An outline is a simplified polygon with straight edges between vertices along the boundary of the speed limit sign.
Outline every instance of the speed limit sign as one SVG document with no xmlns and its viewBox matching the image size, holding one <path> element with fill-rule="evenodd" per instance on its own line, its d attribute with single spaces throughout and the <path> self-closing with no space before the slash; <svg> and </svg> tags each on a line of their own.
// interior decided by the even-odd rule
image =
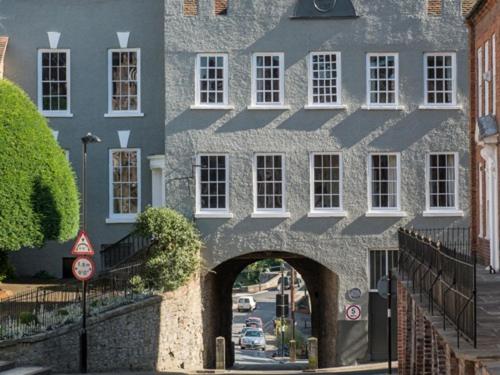
<svg viewBox="0 0 500 375">
<path fill-rule="evenodd" d="M 361 319 L 361 306 L 356 304 L 350 304 L 352 305 L 347 305 L 345 308 L 345 318 L 348 320 L 352 321 L 356 321 Z"/>
<path fill-rule="evenodd" d="M 96 268 L 94 261 L 90 258 L 81 256 L 75 259 L 72 265 L 72 271 L 75 278 L 81 281 L 86 281 L 92 278 L 94 275 Z"/>
</svg>

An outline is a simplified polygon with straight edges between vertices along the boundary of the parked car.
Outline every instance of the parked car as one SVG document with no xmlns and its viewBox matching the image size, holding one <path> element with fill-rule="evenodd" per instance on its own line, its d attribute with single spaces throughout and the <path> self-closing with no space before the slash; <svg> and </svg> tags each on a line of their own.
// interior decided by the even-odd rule
<svg viewBox="0 0 500 375">
<path fill-rule="evenodd" d="M 284 282 L 283 289 L 285 290 L 289 290 L 291 287 L 291 277 L 289 276 L 285 276 L 284 278 Z M 303 280 L 300 278 L 296 277 L 295 280 L 294 284 L 296 289 L 301 289 L 304 284 Z M 281 286 L 282 278 L 280 277 L 278 281 L 277 288 L 278 291 L 281 290 Z"/>
<path fill-rule="evenodd" d="M 260 329 L 248 329 L 245 334 L 241 339 L 240 345 L 242 350 L 247 349 L 259 349 L 263 351 L 266 349 L 266 342 L 264 332 Z"/>
<path fill-rule="evenodd" d="M 254 328 L 258 328 L 262 329 L 263 327 L 263 323 L 261 318 L 257 317 L 250 317 L 246 319 L 245 322 L 246 327 Z"/>
<path fill-rule="evenodd" d="M 255 329 L 263 331 L 262 330 L 261 328 L 245 327 L 241 330 L 238 342 L 238 345 L 242 346 L 241 345 L 241 340 L 242 338 L 248 330 L 255 330 Z"/>
<path fill-rule="evenodd" d="M 238 301 L 237 308 L 238 312 L 247 311 L 251 311 L 255 310 L 256 306 L 256 302 L 252 296 L 243 296 L 238 299 Z"/>
</svg>

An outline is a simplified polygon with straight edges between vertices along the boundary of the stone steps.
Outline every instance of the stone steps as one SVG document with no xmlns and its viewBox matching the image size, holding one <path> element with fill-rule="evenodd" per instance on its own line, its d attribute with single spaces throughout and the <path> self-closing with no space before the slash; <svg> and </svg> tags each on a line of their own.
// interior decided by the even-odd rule
<svg viewBox="0 0 500 375">
<path fill-rule="evenodd" d="M 6 361 L 0 361 L 0 375 L 50 375 L 51 369 L 46 367 L 32 366 L 27 366 L 15 367 L 15 363 Z"/>
</svg>

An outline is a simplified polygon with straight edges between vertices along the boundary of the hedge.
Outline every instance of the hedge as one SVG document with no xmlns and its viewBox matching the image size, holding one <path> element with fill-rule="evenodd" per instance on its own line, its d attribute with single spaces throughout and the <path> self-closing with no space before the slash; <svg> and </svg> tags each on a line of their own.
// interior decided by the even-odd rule
<svg viewBox="0 0 500 375">
<path fill-rule="evenodd" d="M 38 111 L 36 107 L 21 89 L 9 81 L 0 80 L 0 251 L 17 250 L 23 247 L 40 247 L 48 240 L 66 241 L 76 236 L 79 224 L 79 199 L 74 173 L 64 154 L 64 150 L 59 147 L 45 119 Z"/>
</svg>

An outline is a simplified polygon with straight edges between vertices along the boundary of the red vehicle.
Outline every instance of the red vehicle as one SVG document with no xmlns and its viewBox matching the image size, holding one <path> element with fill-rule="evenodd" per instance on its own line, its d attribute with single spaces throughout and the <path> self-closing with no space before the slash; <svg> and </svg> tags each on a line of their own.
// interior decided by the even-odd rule
<svg viewBox="0 0 500 375">
<path fill-rule="evenodd" d="M 263 323 L 261 318 L 257 317 L 250 317 L 246 319 L 245 323 L 246 327 L 260 328 L 261 330 L 263 327 Z"/>
</svg>

